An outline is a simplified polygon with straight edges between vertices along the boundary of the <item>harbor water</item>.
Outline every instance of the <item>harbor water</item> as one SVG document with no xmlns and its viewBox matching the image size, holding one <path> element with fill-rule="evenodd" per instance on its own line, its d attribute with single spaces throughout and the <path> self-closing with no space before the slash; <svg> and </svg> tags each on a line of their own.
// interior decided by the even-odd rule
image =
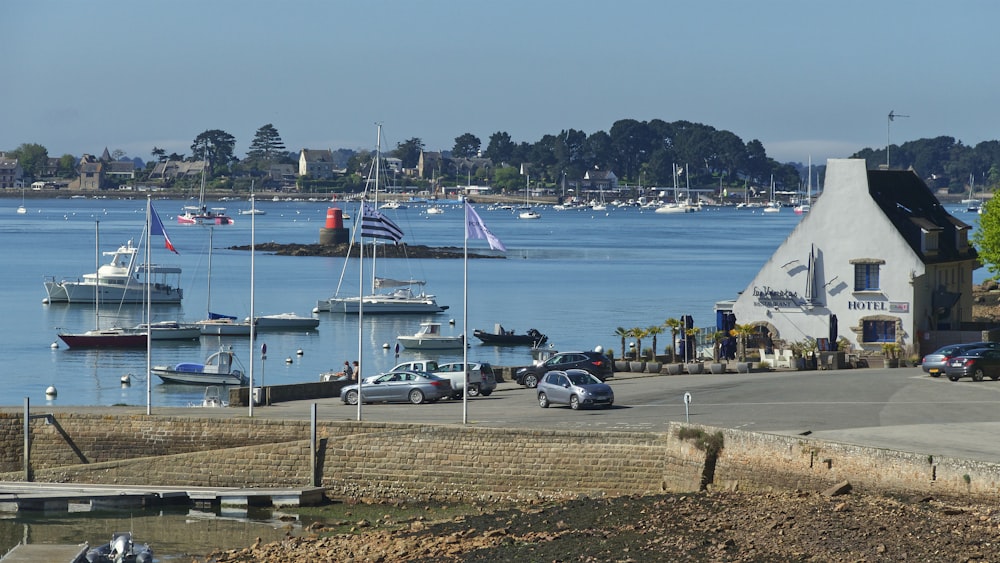
<svg viewBox="0 0 1000 563">
<path fill-rule="evenodd" d="M 486 346 L 471 336 L 473 329 L 492 330 L 497 323 L 521 333 L 533 327 L 548 335 L 551 348 L 565 350 L 622 347 L 615 329 L 662 325 L 667 318 L 691 315 L 698 326 L 715 326 L 714 303 L 735 298 L 801 219 L 789 207 L 776 214 L 751 209 L 711 208 L 696 213 L 660 214 L 634 207 L 562 211 L 539 205 L 540 220 L 521 220 L 512 211 L 476 206 L 485 224 L 509 249 L 498 259 L 386 259 L 376 262 L 381 276 L 426 279 L 426 287 L 448 311 L 428 316 L 365 316 L 360 328 L 357 315 L 317 313 L 320 323 L 316 331 L 261 333 L 252 345 L 248 338 L 205 337 L 190 343 L 155 343 L 149 355 L 152 366 L 202 361 L 221 346 L 231 346 L 246 372 L 252 369 L 257 386 L 317 381 L 320 374 L 360 358 L 365 376 L 421 356 L 405 349 L 395 354 L 396 336 L 415 333 L 422 321 L 442 322 L 444 335 L 462 334 L 466 294 L 470 360 L 499 365 L 530 364 L 529 349 Z M 0 207 L 0 256 L 5 264 L 0 293 L 5 318 L 0 327 L 4 358 L 2 406 L 18 406 L 27 396 L 33 405 L 146 405 L 146 350 L 69 350 L 56 334 L 89 330 L 99 323 L 93 304 L 44 304 L 44 279 L 78 279 L 95 270 L 97 249 L 104 253 L 143 236 L 146 200 L 141 196 L 134 199 L 31 199 L 27 215 L 15 214 L 17 202 L 7 199 Z M 358 258 L 292 257 L 230 249 L 251 242 L 316 243 L 330 206 L 356 217 L 356 204 L 304 199 L 256 202 L 265 215 L 236 215 L 248 201 L 223 202 L 236 224 L 212 227 L 211 280 L 209 295 L 209 227 L 178 225 L 175 218 L 187 201 L 156 199 L 152 201 L 179 256 L 166 250 L 161 236 L 152 239 L 152 262 L 182 267 L 183 304 L 153 307 L 153 320 L 201 320 L 211 311 L 249 317 L 252 298 L 256 315 L 292 312 L 308 316 L 318 300 L 332 296 L 340 284 L 340 296 L 357 295 L 360 289 Z M 404 231 L 404 242 L 416 245 L 463 247 L 463 207 L 443 205 L 444 214 L 426 214 L 427 205 L 414 204 L 384 213 Z M 203 388 L 164 384 L 154 377 L 149 383 L 151 407 L 200 404 Z M 103 304 L 98 314 L 101 328 L 142 323 L 143 306 Z M 491 253 L 485 240 L 470 240 L 470 252 Z M 461 360 L 461 350 L 432 356 L 442 361 Z M 667 345 L 670 333 L 658 337 L 659 352 Z M 976 216 L 953 212 L 972 225 Z M 50 385 L 58 391 L 55 397 L 45 396 Z M 130 375 L 130 385 L 122 385 L 122 376 Z M 259 352 L 267 344 L 266 360 Z"/>
</svg>

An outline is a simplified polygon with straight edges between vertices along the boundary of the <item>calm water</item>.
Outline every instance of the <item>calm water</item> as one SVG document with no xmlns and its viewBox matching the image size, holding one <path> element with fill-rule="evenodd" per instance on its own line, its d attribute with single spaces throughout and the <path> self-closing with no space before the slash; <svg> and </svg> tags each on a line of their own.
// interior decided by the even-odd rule
<svg viewBox="0 0 1000 563">
<path fill-rule="evenodd" d="M 606 212 L 558 211 L 540 206 L 541 220 L 520 220 L 509 212 L 479 207 L 481 217 L 509 249 L 504 260 L 469 260 L 468 269 L 470 360 L 505 365 L 528 363 L 528 349 L 486 347 L 471 337 L 472 328 L 492 329 L 497 322 L 520 332 L 533 327 L 547 334 L 555 349 L 621 348 L 614 329 L 658 325 L 666 319 L 690 313 L 700 327 L 715 325 L 714 303 L 735 297 L 800 220 L 789 208 L 776 215 L 736 209 L 714 209 L 692 214 L 664 215 L 633 208 L 614 208 Z M 15 215 L 16 200 L 4 200 L 0 206 L 0 252 L 4 265 L 0 295 L 5 317 L 0 329 L 4 358 L 2 405 L 21 405 L 26 395 L 33 404 L 96 405 L 146 404 L 146 351 L 70 350 L 57 339 L 57 332 L 94 329 L 96 315 L 91 305 L 42 304 L 44 278 L 73 279 L 95 270 L 95 222 L 100 221 L 100 250 L 109 252 L 129 239 L 140 240 L 143 231 L 145 199 L 55 199 L 30 201 L 28 215 Z M 379 262 L 380 272 L 393 277 L 419 277 L 449 310 L 436 316 L 365 317 L 362 334 L 365 374 L 390 368 L 397 362 L 392 350 L 397 335 L 415 333 L 423 319 L 443 322 L 445 334 L 461 334 L 463 303 L 463 260 L 387 260 Z M 358 317 L 321 312 L 319 330 L 309 333 L 264 333 L 255 347 L 267 343 L 267 361 L 255 360 L 254 381 L 272 384 L 316 381 L 319 374 L 358 357 Z M 254 305 L 258 314 L 290 312 L 309 315 L 317 300 L 333 295 L 344 268 L 343 258 L 285 257 L 256 253 L 254 260 Z M 204 319 L 208 305 L 208 227 L 176 225 L 175 216 L 186 202 L 174 200 L 153 201 L 180 256 L 164 250 L 162 240 L 154 239 L 153 262 L 182 266 L 183 306 L 154 308 L 154 319 Z M 249 252 L 227 250 L 231 246 L 251 243 L 251 218 L 235 215 L 247 202 L 226 202 L 237 224 L 213 229 L 211 310 L 245 317 L 250 314 L 251 258 Z M 255 219 L 255 241 L 316 243 L 330 203 L 321 201 L 261 201 L 257 205 L 268 213 Z M 461 206 L 448 207 L 443 215 L 427 215 L 423 206 L 388 212 L 404 231 L 409 244 L 462 247 L 463 219 Z M 232 346 L 248 372 L 251 346 L 247 338 L 204 338 L 198 343 L 154 345 L 153 365 L 202 360 L 223 344 Z M 201 401 L 203 389 L 163 384 L 152 378 L 152 406 L 182 406 Z M 101 311 L 102 326 L 130 326 L 141 321 L 142 306 L 104 306 Z M 341 294 L 358 294 L 357 258 L 349 261 Z M 49 385 L 57 387 L 58 397 L 49 401 L 43 392 Z M 469 241 L 472 250 L 489 251 L 485 241 Z M 133 374 L 131 387 L 120 385 L 123 374 Z M 417 356 L 403 349 L 398 361 Z M 462 359 L 454 354 L 438 356 L 449 361 Z M 959 211 L 958 215 L 971 224 L 977 221 Z M 353 216 L 357 210 L 349 203 L 346 211 Z"/>
</svg>

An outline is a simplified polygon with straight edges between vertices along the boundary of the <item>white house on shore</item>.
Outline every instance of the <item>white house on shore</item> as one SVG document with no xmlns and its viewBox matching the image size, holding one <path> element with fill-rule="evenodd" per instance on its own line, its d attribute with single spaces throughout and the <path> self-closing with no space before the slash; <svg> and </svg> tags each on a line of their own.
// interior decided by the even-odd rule
<svg viewBox="0 0 1000 563">
<path fill-rule="evenodd" d="M 732 308 L 737 323 L 755 325 L 772 339 L 790 343 L 809 339 L 845 339 L 854 349 L 880 353 L 883 343 L 895 343 L 910 354 L 926 354 L 935 343 L 932 332 L 970 330 L 972 317 L 972 272 L 980 266 L 975 249 L 968 244 L 969 226 L 947 212 L 924 182 L 911 170 L 869 170 L 861 159 L 835 159 L 828 161 L 824 192 L 737 299 Z"/>
</svg>

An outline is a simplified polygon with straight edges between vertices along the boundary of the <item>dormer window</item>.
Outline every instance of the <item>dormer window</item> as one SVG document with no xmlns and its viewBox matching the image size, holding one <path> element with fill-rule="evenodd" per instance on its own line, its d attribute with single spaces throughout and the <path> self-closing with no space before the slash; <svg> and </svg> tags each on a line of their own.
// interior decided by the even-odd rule
<svg viewBox="0 0 1000 563">
<path fill-rule="evenodd" d="M 849 262 L 854 265 L 854 291 L 880 291 L 880 268 L 886 261 L 879 259 L 856 259 Z"/>
<path fill-rule="evenodd" d="M 968 242 L 968 229 L 962 228 L 956 228 L 955 235 L 956 233 L 956 245 L 959 251 L 967 251 L 969 247 Z"/>
<path fill-rule="evenodd" d="M 921 229 L 922 239 L 921 244 L 923 253 L 926 255 L 934 255 L 938 253 L 939 247 L 939 235 L 940 231 L 936 229 L 934 230 Z"/>
</svg>

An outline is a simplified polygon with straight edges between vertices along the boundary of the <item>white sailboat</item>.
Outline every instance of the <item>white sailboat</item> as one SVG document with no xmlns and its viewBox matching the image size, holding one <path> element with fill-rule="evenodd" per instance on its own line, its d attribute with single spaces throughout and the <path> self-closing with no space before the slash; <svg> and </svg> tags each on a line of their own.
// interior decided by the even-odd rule
<svg viewBox="0 0 1000 563">
<path fill-rule="evenodd" d="M 225 214 L 225 208 L 216 208 L 208 209 L 205 203 L 205 182 L 206 175 L 205 168 L 209 165 L 206 163 L 202 169 L 201 182 L 198 206 L 184 206 L 184 213 L 177 216 L 177 220 L 178 224 L 191 225 L 211 224 L 220 225 L 229 225 L 234 223 L 231 217 Z"/>
<path fill-rule="evenodd" d="M 773 177 L 773 173 L 771 176 L 770 199 L 763 209 L 764 213 L 775 213 L 781 211 L 781 206 L 775 199 L 775 185 Z"/>
<path fill-rule="evenodd" d="M 974 197 L 974 175 L 970 173 L 970 190 L 968 199 L 962 199 L 962 204 L 966 206 L 966 211 L 970 212 L 981 213 L 982 201 Z"/>
<path fill-rule="evenodd" d="M 372 277 L 371 292 L 367 295 L 339 296 L 350 256 L 350 249 L 345 260 L 338 286 L 334 296 L 317 302 L 313 312 L 329 312 L 351 314 L 360 314 L 363 305 L 364 312 L 370 314 L 433 314 L 442 312 L 449 307 L 438 304 L 434 295 L 427 294 L 422 287 L 426 285 L 426 280 L 412 279 L 394 279 L 378 276 L 376 268 L 376 243 L 372 242 Z M 381 177 L 381 126 L 379 126 L 375 156 L 369 178 L 373 180 L 371 192 L 373 197 L 373 204 L 363 203 L 355 222 L 350 248 L 354 248 L 354 242 L 357 238 L 363 267 L 364 245 L 360 237 L 367 236 L 359 230 L 366 220 L 365 206 L 370 206 L 369 215 L 372 221 L 378 222 L 387 220 L 378 211 L 378 193 Z M 380 289 L 390 291 L 377 293 Z M 398 230 L 398 235 L 402 238 L 402 232 Z"/>
<path fill-rule="evenodd" d="M 811 169 L 811 155 L 809 159 L 807 171 L 808 175 L 807 184 L 807 194 L 806 201 L 794 207 L 794 212 L 799 215 L 807 213 L 810 211 L 812 198 L 811 191 L 812 180 Z"/>
<path fill-rule="evenodd" d="M 239 321 L 235 316 L 213 313 L 211 305 L 211 288 L 214 229 L 210 228 L 207 283 L 207 319 L 195 322 L 200 327 L 201 335 L 212 336 L 249 336 L 251 327 L 249 321 Z"/>
<path fill-rule="evenodd" d="M 538 219 L 542 216 L 533 209 L 530 204 L 530 191 L 529 187 L 530 183 L 530 175 L 526 174 L 523 164 L 520 172 L 526 176 L 525 197 L 525 203 L 520 209 L 518 216 L 521 219 Z"/>
<path fill-rule="evenodd" d="M 19 214 L 25 214 L 27 213 L 27 209 L 25 205 L 24 192 L 25 194 L 23 187 L 22 190 L 22 201 L 21 205 L 17 208 L 16 213 Z"/>
</svg>

